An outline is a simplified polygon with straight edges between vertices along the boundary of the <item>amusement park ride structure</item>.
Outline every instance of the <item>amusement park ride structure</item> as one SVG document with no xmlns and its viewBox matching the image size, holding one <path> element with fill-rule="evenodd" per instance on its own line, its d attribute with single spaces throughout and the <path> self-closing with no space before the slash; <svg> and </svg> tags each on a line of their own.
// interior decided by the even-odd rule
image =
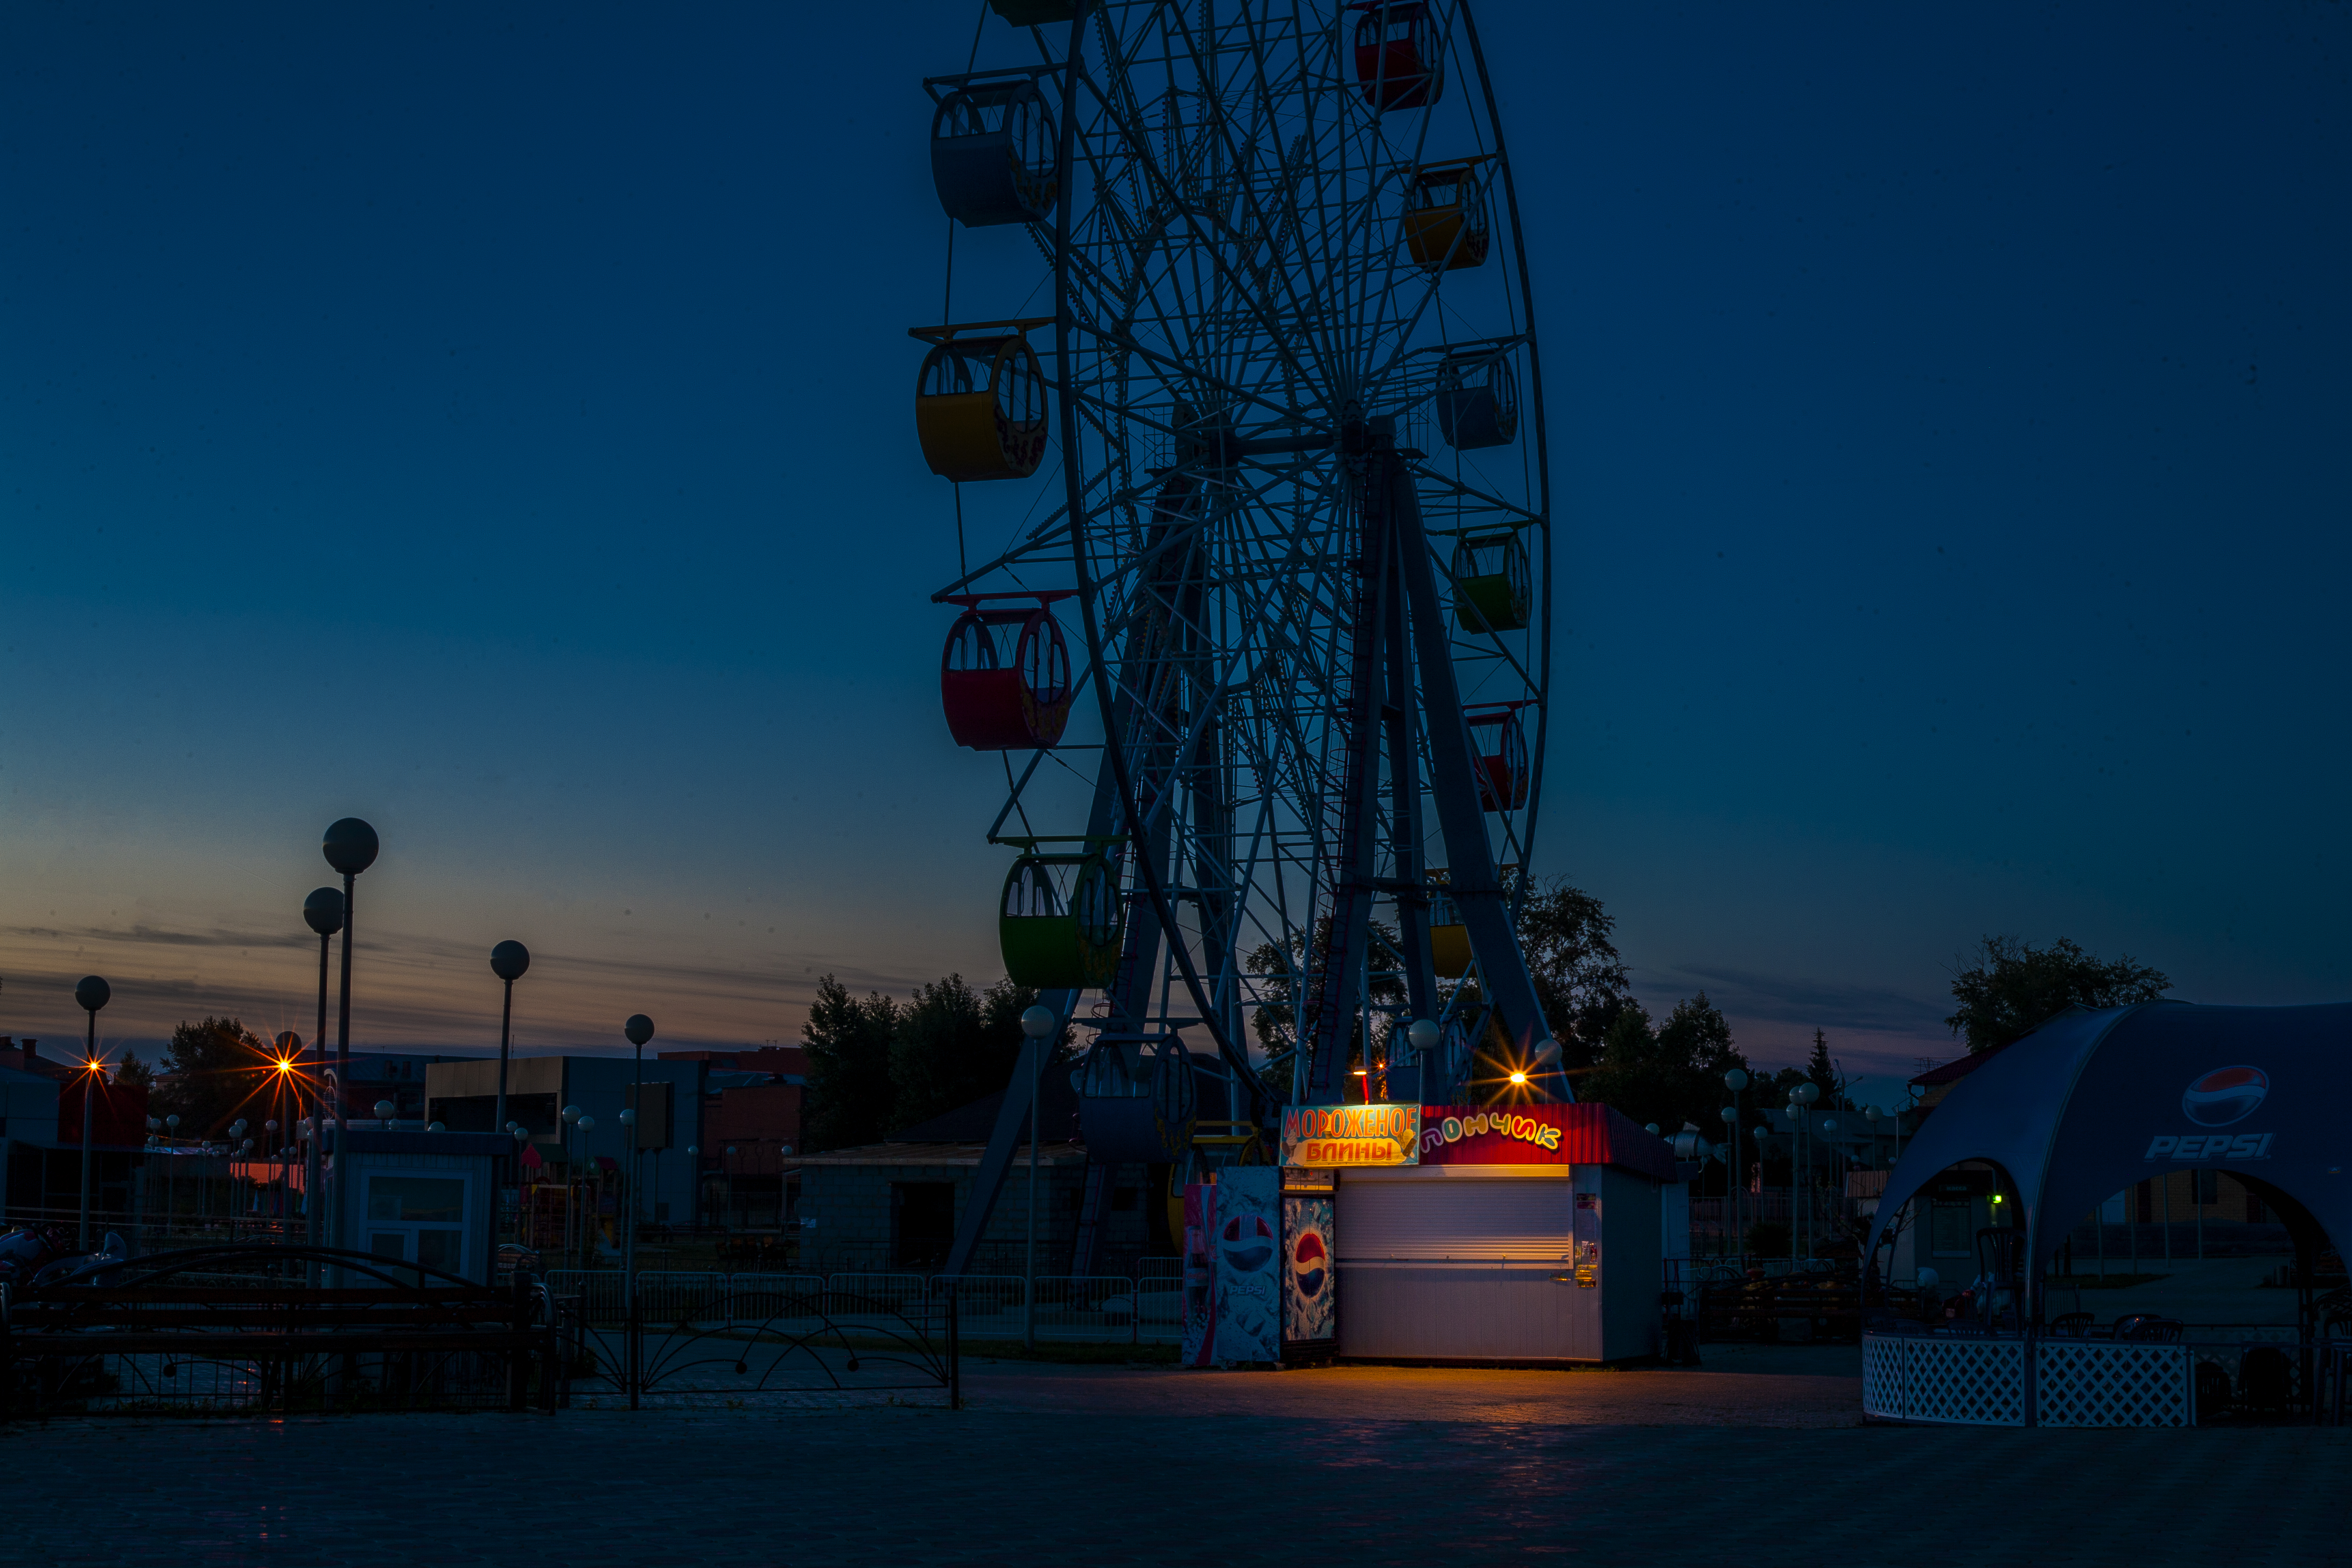
<svg viewBox="0 0 2352 1568">
<path fill-rule="evenodd" d="M 932 78 L 931 174 L 950 223 L 948 298 L 955 298 L 957 234 L 989 287 L 1034 247 L 1032 308 L 1050 290 L 1051 312 L 918 327 L 917 434 L 928 466 L 955 485 L 960 574 L 933 598 L 958 610 L 941 660 L 941 698 L 957 742 L 1002 756 L 1008 794 L 988 837 L 1015 851 L 997 907 L 1005 970 L 1077 1031 L 1091 1212 L 1113 1163 L 1167 1165 L 1175 1186 L 1203 1163 L 1265 1159 L 1266 1075 L 1287 1073 L 1292 1103 L 1368 1098 L 1465 1103 L 1571 1099 L 1512 926 L 1534 843 L 1544 752 L 1551 557 L 1540 367 L 1516 195 L 1479 45 L 1465 0 L 988 0 L 964 71 Z M 1024 1131 L 1035 1062 L 1017 1068 L 947 1268 L 964 1266 Z M 964 558 L 966 489 L 1034 501 L 986 560 Z M 1066 1026 L 1024 1047 L 1051 1052 Z"/>
</svg>

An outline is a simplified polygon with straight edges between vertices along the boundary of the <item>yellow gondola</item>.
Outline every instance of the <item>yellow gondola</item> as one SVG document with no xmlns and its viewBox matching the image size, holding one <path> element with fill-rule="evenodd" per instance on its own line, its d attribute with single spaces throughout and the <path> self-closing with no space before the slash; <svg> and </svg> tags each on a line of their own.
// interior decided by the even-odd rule
<svg viewBox="0 0 2352 1568">
<path fill-rule="evenodd" d="M 1042 319 L 911 330 L 909 334 L 934 343 L 919 374 L 916 404 L 917 435 L 932 472 L 959 482 L 1027 478 L 1035 472 L 1045 456 L 1047 436 L 1045 383 L 1039 363 L 1024 334 L 1027 328 L 1044 324 Z"/>
<path fill-rule="evenodd" d="M 1468 973 L 1472 959 L 1472 950 L 1466 928 L 1452 898 L 1439 894 L 1433 899 L 1430 931 L 1434 972 L 1440 979 L 1460 979 Z"/>
<path fill-rule="evenodd" d="M 1492 237 L 1485 185 L 1476 176 L 1483 156 L 1422 167 L 1415 175 L 1412 205 L 1405 215 L 1404 237 L 1409 255 L 1423 269 L 1437 271 L 1479 267 L 1486 259 Z"/>
</svg>

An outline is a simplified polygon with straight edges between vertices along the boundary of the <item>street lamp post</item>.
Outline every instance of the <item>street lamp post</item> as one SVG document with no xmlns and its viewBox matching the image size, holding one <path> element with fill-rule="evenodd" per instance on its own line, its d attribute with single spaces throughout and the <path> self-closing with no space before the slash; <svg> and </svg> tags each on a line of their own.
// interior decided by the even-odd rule
<svg viewBox="0 0 2352 1568">
<path fill-rule="evenodd" d="M 174 1112 L 163 1118 L 166 1148 L 167 1197 L 164 1233 L 167 1246 L 176 1209 L 175 1199 L 176 1157 L 171 1151 L 175 1147 L 176 1131 L 182 1119 Z"/>
<path fill-rule="evenodd" d="M 1430 1093 L 1434 1082 L 1431 1068 L 1432 1059 L 1442 1038 L 1442 1030 L 1434 1021 L 1425 1018 L 1412 1020 L 1404 1032 L 1407 1043 L 1414 1054 L 1418 1080 L 1422 1087 L 1422 1099 L 1426 1101 L 1436 1098 Z M 1239 1116 L 1238 1110 L 1229 1110 L 1228 1115 Z"/>
<path fill-rule="evenodd" d="M 82 1110 L 79 1224 L 79 1248 L 87 1254 L 90 1246 L 91 1183 L 93 1178 L 92 1142 L 94 1132 L 94 1106 L 102 1067 L 95 1048 L 95 1017 L 110 998 L 110 985 L 101 976 L 89 975 L 77 984 L 74 996 L 89 1016 L 82 1094 Z"/>
<path fill-rule="evenodd" d="M 527 948 L 519 942 L 510 940 L 499 942 L 492 949 L 489 963 L 495 975 L 503 982 L 504 991 L 495 1113 L 494 1121 L 501 1128 L 508 1126 L 508 1103 L 512 990 L 513 983 L 526 973 L 531 961 Z"/>
<path fill-rule="evenodd" d="M 1836 1138 L 1839 1121 L 1833 1117 L 1824 1117 L 1819 1129 L 1825 1141 L 1823 1150 L 1832 1216 L 1843 1213 L 1843 1179 L 1840 1161 L 1841 1157 Z"/>
<path fill-rule="evenodd" d="M 647 1016 L 633 1015 L 625 1022 L 624 1034 L 635 1047 L 635 1073 L 630 1107 L 622 1116 L 630 1160 L 627 1173 L 628 1208 L 625 1221 L 623 1265 L 629 1300 L 633 1301 L 638 1210 L 642 1198 L 639 1181 L 642 1164 L 643 1047 L 655 1035 L 655 1025 Z"/>
<path fill-rule="evenodd" d="M 1806 1180 L 1810 1175 L 1809 1151 L 1805 1135 L 1811 1130 L 1805 1125 L 1811 1106 L 1818 1100 L 1821 1090 L 1815 1083 L 1804 1082 L 1792 1087 L 1790 1096 L 1790 1115 L 1800 1163 L 1793 1177 L 1804 1197 L 1805 1208 L 1803 1227 L 1805 1241 L 1804 1256 L 1810 1259 L 1813 1233 L 1813 1194 Z M 1796 1227 L 1792 1225 L 1792 1249 Z"/>
<path fill-rule="evenodd" d="M 274 1141 L 280 1146 L 280 1200 L 281 1243 L 291 1227 L 293 1214 L 289 1166 L 296 1152 L 290 1138 L 298 1130 L 302 1107 L 299 1067 L 303 1043 L 299 1036 L 289 1030 L 276 1037 L 275 1080 L 272 1096 L 289 1138 Z"/>
<path fill-rule="evenodd" d="M 249 1148 L 249 1141 L 243 1141 L 243 1135 L 249 1122 L 241 1116 L 230 1124 L 225 1142 L 230 1146 L 225 1152 L 224 1168 L 226 1196 L 228 1211 L 228 1235 L 233 1244 L 236 1238 L 237 1216 L 236 1174 L 232 1163 L 239 1152 L 239 1147 Z M 250 1179 L 249 1168 L 246 1175 Z"/>
<path fill-rule="evenodd" d="M 1732 1142 L 1732 1159 L 1728 1186 L 1732 1214 L 1732 1236 L 1738 1246 L 1739 1255 L 1744 1260 L 1745 1237 L 1740 1227 L 1740 1187 L 1744 1181 L 1744 1169 L 1739 1153 L 1740 1115 L 1739 1096 L 1749 1081 L 1748 1073 L 1743 1068 L 1734 1068 L 1724 1072 L 1723 1081 L 1733 1097 L 1732 1104 L 1724 1110 L 1722 1118 L 1730 1130 Z"/>
<path fill-rule="evenodd" d="M 560 1112 L 559 1147 L 563 1158 L 566 1203 L 564 1231 L 564 1246 L 567 1256 L 572 1252 L 575 1245 L 573 1232 L 578 1172 L 573 1161 L 571 1133 L 583 1113 L 577 1104 L 566 1104 Z"/>
<path fill-rule="evenodd" d="M 596 1237 L 599 1215 L 596 1189 L 602 1184 L 593 1176 L 593 1167 L 589 1152 L 590 1134 L 596 1124 L 593 1115 L 583 1115 L 576 1123 L 580 1133 L 581 1163 L 583 1168 L 583 1188 L 582 1206 L 582 1267 L 586 1267 L 590 1258 L 602 1249 Z"/>
<path fill-rule="evenodd" d="M 373 864 L 381 847 L 376 831 L 362 818 L 347 817 L 332 823 L 322 837 L 322 853 L 331 868 L 342 876 L 341 980 L 336 1058 L 337 1093 L 335 1109 L 337 1170 L 333 1186 L 333 1232 L 339 1240 L 346 1235 L 348 1213 L 349 1162 L 343 1158 L 346 1121 L 342 1087 L 348 1083 L 353 929 L 355 924 L 355 878 Z"/>
<path fill-rule="evenodd" d="M 1793 1268 L 1801 1255 L 1800 1237 L 1809 1222 L 1809 1212 L 1801 1218 L 1797 1205 L 1805 1196 L 1803 1167 L 1803 1107 L 1792 1093 L 1785 1110 L 1791 1138 L 1791 1171 L 1790 1259 Z"/>
<path fill-rule="evenodd" d="M 722 1187 L 727 1222 L 724 1227 L 730 1230 L 734 1229 L 731 1186 L 732 1168 L 737 1149 L 732 1145 L 725 1147 L 722 1166 Z"/>
<path fill-rule="evenodd" d="M 1027 1235 L 1024 1268 L 1024 1346 L 1032 1352 L 1035 1346 L 1035 1308 L 1039 1152 L 1043 1129 L 1039 1098 L 1041 1064 L 1046 1037 L 1056 1031 L 1061 1022 L 1055 1011 L 1034 1005 L 1023 1013 L 1020 1025 L 1028 1039 L 1027 1053 L 1030 1066 L 1029 1103 L 1030 1137 L 1027 1205 Z"/>
<path fill-rule="evenodd" d="M 341 889 L 320 887 L 307 897 L 303 908 L 304 921 L 320 939 L 320 952 L 317 1026 L 312 1045 L 320 1068 L 311 1094 L 312 1123 L 306 1170 L 309 1216 L 308 1239 L 312 1247 L 320 1244 L 325 1219 L 320 1184 L 325 1114 L 324 1089 L 331 1078 L 324 1069 L 330 962 L 332 937 L 343 926 L 344 902 Z M 334 1082 L 339 1095 L 340 1079 Z"/>
</svg>

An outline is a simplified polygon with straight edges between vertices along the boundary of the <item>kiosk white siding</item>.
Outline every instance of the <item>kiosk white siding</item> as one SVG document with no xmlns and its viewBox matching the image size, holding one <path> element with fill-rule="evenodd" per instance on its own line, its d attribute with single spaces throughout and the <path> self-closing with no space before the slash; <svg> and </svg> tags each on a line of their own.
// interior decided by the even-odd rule
<svg viewBox="0 0 2352 1568">
<path fill-rule="evenodd" d="M 1686 1215 L 1686 1190 L 1678 1185 L 1664 1187 L 1635 1173 L 1609 1167 L 1601 1169 L 1604 1212 L 1604 1268 L 1611 1271 L 1613 1288 L 1605 1292 L 1604 1357 L 1610 1361 L 1656 1354 L 1663 1349 L 1662 1283 L 1664 1249 L 1659 1216 L 1668 1192 L 1683 1197 Z"/>
<path fill-rule="evenodd" d="M 1349 1171 L 1339 1183 L 1336 1237 L 1339 1266 L 1339 1334 L 1342 1356 L 1428 1360 L 1598 1361 L 1603 1358 L 1602 1289 L 1577 1287 L 1572 1277 L 1574 1194 L 1599 1190 L 1601 1168 L 1579 1166 L 1521 1170 L 1408 1167 L 1384 1171 Z"/>
</svg>

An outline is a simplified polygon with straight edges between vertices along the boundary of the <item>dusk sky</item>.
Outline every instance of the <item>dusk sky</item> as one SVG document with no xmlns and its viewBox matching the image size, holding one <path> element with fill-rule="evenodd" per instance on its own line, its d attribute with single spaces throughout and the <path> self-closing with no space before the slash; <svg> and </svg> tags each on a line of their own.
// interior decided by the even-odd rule
<svg viewBox="0 0 2352 1568">
<path fill-rule="evenodd" d="M 610 1045 L 642 1009 L 670 1045 L 794 1039 L 817 975 L 898 991 L 951 970 L 994 978 L 996 763 L 950 745 L 936 701 L 953 514 L 913 440 L 911 326 L 938 319 L 944 228 L 926 168 L 924 74 L 963 68 L 978 0 L 883 6 L 305 8 L 16 5 L 0 28 L 0 1033 L 79 1037 L 74 978 L 109 975 L 108 1037 L 149 1040 L 207 1012 L 310 1034 L 317 948 L 299 918 L 331 819 L 368 817 L 384 853 L 360 882 L 356 1043 L 495 1047 L 494 942 L 532 948 L 516 1013 L 525 1048 Z M 1528 228 L 1549 403 L 1560 624 L 1540 863 L 1605 900 L 1642 995 L 1657 1010 L 1705 986 L 1761 1062 L 1797 1060 L 1817 1026 L 1873 1092 L 1958 1049 L 1942 1026 L 1955 953 L 1991 931 L 2153 963 L 2189 1001 L 2293 1004 L 2352 997 L 2343 900 L 2352 392 L 2352 6 L 2290 0 L 2267 7 L 1479 5 Z"/>
</svg>

